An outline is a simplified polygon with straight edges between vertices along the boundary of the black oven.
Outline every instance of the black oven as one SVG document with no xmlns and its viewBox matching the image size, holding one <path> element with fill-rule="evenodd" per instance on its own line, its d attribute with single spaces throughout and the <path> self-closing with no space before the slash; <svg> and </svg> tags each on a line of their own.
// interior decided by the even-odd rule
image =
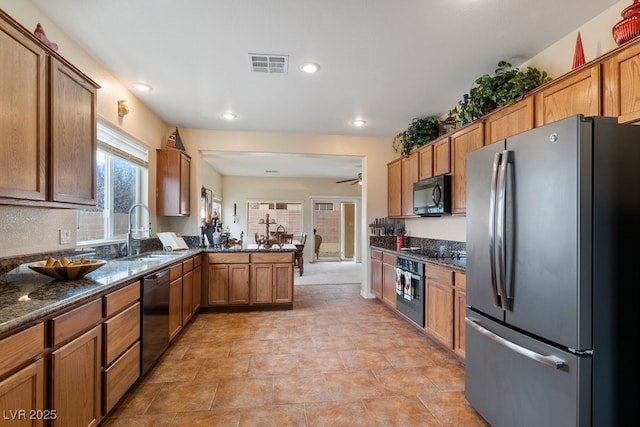
<svg viewBox="0 0 640 427">
<path fill-rule="evenodd" d="M 399 312 L 421 327 L 425 327 L 425 300 L 426 296 L 425 287 L 425 265 L 421 262 L 401 257 L 398 257 L 396 263 L 396 307 Z"/>
</svg>

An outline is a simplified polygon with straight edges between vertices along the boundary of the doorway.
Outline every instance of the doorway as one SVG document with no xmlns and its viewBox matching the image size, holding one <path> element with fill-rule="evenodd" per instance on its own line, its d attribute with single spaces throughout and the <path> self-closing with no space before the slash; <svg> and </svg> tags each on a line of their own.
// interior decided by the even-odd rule
<svg viewBox="0 0 640 427">
<path fill-rule="evenodd" d="M 360 261 L 360 257 L 358 241 L 359 235 L 359 199 L 331 198 L 312 198 L 312 221 L 314 233 L 311 243 L 313 244 L 313 255 L 312 262 L 327 261 Z"/>
</svg>

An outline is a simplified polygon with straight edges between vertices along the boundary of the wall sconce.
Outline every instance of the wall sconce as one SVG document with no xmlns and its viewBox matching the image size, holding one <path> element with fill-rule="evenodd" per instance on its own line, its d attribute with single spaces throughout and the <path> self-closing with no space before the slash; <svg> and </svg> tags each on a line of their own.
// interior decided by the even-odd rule
<svg viewBox="0 0 640 427">
<path fill-rule="evenodd" d="M 118 113 L 119 117 L 123 117 L 128 114 L 130 110 L 128 101 L 126 100 L 119 100 L 117 101 L 118 105 Z"/>
</svg>

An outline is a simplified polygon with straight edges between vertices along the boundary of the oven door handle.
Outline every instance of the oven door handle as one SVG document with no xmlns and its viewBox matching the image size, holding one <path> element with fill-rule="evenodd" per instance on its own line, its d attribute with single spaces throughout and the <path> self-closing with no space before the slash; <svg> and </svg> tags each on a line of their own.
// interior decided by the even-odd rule
<svg viewBox="0 0 640 427">
<path fill-rule="evenodd" d="M 423 276 L 416 274 L 407 270 L 402 270 L 402 272 L 401 277 L 405 278 L 407 273 L 409 273 L 410 274 L 412 279 L 417 280 L 422 280 L 423 278 Z"/>
</svg>

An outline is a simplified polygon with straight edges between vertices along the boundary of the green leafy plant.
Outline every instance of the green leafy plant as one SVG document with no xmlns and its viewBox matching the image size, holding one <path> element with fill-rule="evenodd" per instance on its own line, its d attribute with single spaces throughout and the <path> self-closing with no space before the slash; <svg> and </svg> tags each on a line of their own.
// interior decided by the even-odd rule
<svg viewBox="0 0 640 427">
<path fill-rule="evenodd" d="M 393 145 L 394 149 L 403 156 L 407 156 L 414 148 L 422 146 L 438 137 L 440 133 L 440 124 L 439 119 L 432 117 L 414 119 L 405 131 L 400 133 L 394 138 Z"/>
<path fill-rule="evenodd" d="M 547 73 L 530 66 L 526 71 L 522 71 L 518 68 L 513 68 L 511 64 L 505 61 L 500 61 L 493 75 L 485 74 L 475 80 L 475 85 L 449 113 L 464 124 L 476 119 L 498 107 L 514 103 L 525 96 L 528 92 L 551 80 Z"/>
</svg>

